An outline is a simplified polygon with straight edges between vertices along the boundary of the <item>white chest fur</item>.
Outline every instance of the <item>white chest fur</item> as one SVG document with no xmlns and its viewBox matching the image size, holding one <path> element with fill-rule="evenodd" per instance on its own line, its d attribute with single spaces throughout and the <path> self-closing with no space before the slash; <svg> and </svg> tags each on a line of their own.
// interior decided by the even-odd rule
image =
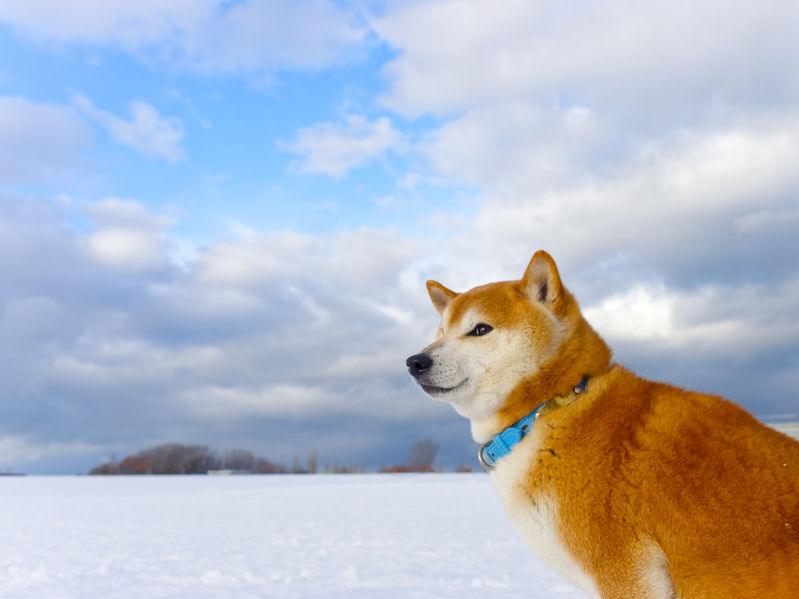
<svg viewBox="0 0 799 599">
<path fill-rule="evenodd" d="M 553 495 L 543 490 L 533 498 L 524 483 L 535 453 L 537 442 L 532 434 L 514 448 L 512 452 L 500 460 L 491 476 L 501 501 L 517 532 L 537 557 L 555 571 L 593 597 L 599 598 L 600 595 L 593 582 L 567 551 L 560 539 L 555 520 L 559 516 L 557 503 Z"/>
</svg>

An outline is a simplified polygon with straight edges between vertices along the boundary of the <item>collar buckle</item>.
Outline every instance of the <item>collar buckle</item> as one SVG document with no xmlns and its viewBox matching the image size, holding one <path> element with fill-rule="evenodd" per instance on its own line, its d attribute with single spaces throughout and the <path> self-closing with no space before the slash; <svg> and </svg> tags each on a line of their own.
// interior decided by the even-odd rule
<svg viewBox="0 0 799 599">
<path fill-rule="evenodd" d="M 494 471 L 496 464 L 496 459 L 490 456 L 486 456 L 485 452 L 489 445 L 491 445 L 494 439 L 492 439 L 482 444 L 479 449 L 477 454 L 480 465 L 487 471 Z"/>
</svg>

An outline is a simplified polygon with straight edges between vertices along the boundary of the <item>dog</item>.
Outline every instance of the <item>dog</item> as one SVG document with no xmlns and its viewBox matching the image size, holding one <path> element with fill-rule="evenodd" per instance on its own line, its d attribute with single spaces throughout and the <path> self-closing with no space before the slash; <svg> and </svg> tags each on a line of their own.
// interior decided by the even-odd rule
<svg viewBox="0 0 799 599">
<path fill-rule="evenodd" d="M 515 528 L 537 557 L 592 596 L 603 599 L 640 598 L 665 599 L 799 599 L 799 442 L 762 424 L 743 409 L 720 397 L 688 391 L 668 384 L 650 381 L 611 361 L 611 350 L 584 318 L 573 295 L 563 286 L 556 264 L 547 252 L 535 252 L 521 280 L 492 283 L 459 294 L 434 281 L 426 282 L 430 297 L 442 319 L 435 341 L 405 361 L 411 375 L 429 396 L 449 402 L 459 414 L 469 419 L 474 440 L 481 444 L 479 455 Z"/>
</svg>

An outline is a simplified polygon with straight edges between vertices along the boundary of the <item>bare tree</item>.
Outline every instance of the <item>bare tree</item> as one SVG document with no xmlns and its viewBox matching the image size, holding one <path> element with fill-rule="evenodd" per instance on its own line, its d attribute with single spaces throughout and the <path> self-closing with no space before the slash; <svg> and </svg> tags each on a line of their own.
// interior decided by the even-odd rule
<svg viewBox="0 0 799 599">
<path fill-rule="evenodd" d="M 257 458 L 253 472 L 260 474 L 279 474 L 286 473 L 286 469 L 283 465 L 276 464 L 264 458 Z"/>
<path fill-rule="evenodd" d="M 153 465 L 149 458 L 140 454 L 126 457 L 118 466 L 118 473 L 131 475 L 152 474 L 153 472 Z"/>
<path fill-rule="evenodd" d="M 112 475 L 119 474 L 118 466 L 119 465 L 112 461 L 113 462 L 107 462 L 99 466 L 93 468 L 89 473 L 91 475 Z"/>
<path fill-rule="evenodd" d="M 184 446 L 179 444 L 164 444 L 143 451 L 139 454 L 145 456 L 151 461 L 153 468 L 152 472 L 155 474 L 184 474 L 185 472 L 183 465 L 184 450 Z"/>
<path fill-rule="evenodd" d="M 180 444 L 164 444 L 144 451 L 139 454 L 149 459 L 152 464 L 152 473 L 157 474 L 205 474 L 208 470 L 215 469 L 218 465 L 218 460 L 213 452 L 207 446 L 188 446 Z"/>
<path fill-rule="evenodd" d="M 219 465 L 219 461 L 215 454 L 206 446 L 184 446 L 183 469 L 186 474 L 205 474 L 210 470 L 217 469 Z"/>
<path fill-rule="evenodd" d="M 211 470 L 223 468 L 262 474 L 284 473 L 288 470 L 283 466 L 257 456 L 249 451 L 237 449 L 226 452 L 222 458 L 213 450 L 206 446 L 174 444 L 162 444 L 126 457 L 118 464 L 114 461 L 106 463 L 91 470 L 90 474 L 204 474 Z M 316 453 L 309 460 L 309 467 L 316 464 Z M 295 459 L 295 468 L 300 472 L 304 472 Z"/>
<path fill-rule="evenodd" d="M 292 462 L 291 473 L 296 474 L 305 474 L 308 472 L 304 470 L 300 464 L 299 456 L 296 453 L 293 457 Z"/>
<path fill-rule="evenodd" d="M 433 465 L 437 453 L 438 447 L 430 438 L 417 441 L 410 449 L 410 461 L 409 466 L 413 471 L 422 472 L 428 472 L 433 470 Z"/>
<path fill-rule="evenodd" d="M 307 469 L 308 473 L 313 474 L 317 474 L 318 460 L 318 452 L 313 452 L 308 456 L 307 463 Z"/>
<path fill-rule="evenodd" d="M 226 451 L 222 466 L 227 469 L 251 472 L 255 472 L 257 459 L 255 455 L 250 451 L 237 449 Z"/>
</svg>

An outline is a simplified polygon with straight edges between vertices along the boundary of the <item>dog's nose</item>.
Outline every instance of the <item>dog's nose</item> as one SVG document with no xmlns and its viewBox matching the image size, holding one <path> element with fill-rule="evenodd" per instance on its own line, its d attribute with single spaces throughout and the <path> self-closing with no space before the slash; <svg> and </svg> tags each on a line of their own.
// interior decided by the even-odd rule
<svg viewBox="0 0 799 599">
<path fill-rule="evenodd" d="M 412 376 L 417 377 L 425 373 L 432 365 L 433 361 L 427 354 L 421 353 L 422 354 L 411 355 L 406 361 L 409 371 Z"/>
</svg>

